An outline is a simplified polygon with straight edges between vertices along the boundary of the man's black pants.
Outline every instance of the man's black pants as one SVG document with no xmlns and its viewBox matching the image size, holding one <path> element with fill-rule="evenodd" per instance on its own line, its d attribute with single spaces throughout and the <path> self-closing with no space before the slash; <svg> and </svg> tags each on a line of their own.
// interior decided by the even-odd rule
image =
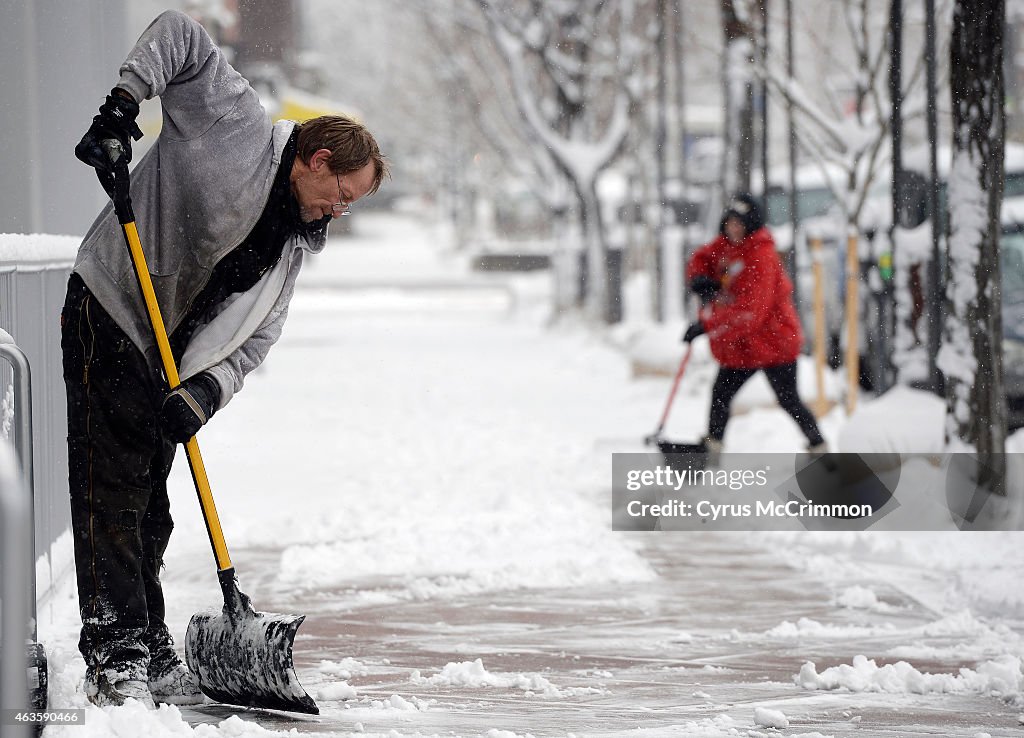
<svg viewBox="0 0 1024 738">
<path fill-rule="evenodd" d="M 795 420 L 812 447 L 824 442 L 813 414 L 801 401 L 797 392 L 796 373 L 796 362 L 762 368 L 778 400 L 780 405 Z M 726 425 L 729 419 L 731 402 L 739 390 L 759 369 L 741 369 L 721 367 L 713 385 L 708 434 L 711 439 L 720 441 L 724 436 Z"/>
<path fill-rule="evenodd" d="M 72 275 L 61 320 L 64 377 L 67 389 L 70 499 L 80 610 L 83 624 L 79 646 L 88 668 L 116 673 L 120 678 L 146 679 L 151 654 L 167 648 L 171 642 L 164 620 L 165 606 L 159 575 L 163 556 L 173 527 L 166 486 L 176 446 L 161 435 L 156 416 L 163 393 L 141 353 L 107 313 L 77 275 Z"/>
</svg>

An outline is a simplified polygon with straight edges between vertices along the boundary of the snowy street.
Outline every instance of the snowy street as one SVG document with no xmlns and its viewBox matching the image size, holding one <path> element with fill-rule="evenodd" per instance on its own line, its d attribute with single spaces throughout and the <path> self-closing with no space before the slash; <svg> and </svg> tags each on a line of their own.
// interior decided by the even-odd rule
<svg viewBox="0 0 1024 738">
<path fill-rule="evenodd" d="M 18 460 L 1 462 L 0 738 L 320 738 L 884 738 L 1024 737 L 1024 0 L 720 0 L 380 0 L 90 0 L 15 3 L 3 14 L 0 175 L 0 435 Z"/>
<path fill-rule="evenodd" d="M 669 378 L 631 379 L 627 357 L 579 327 L 545 325 L 547 278 L 470 274 L 460 257 L 441 253 L 438 233 L 409 216 L 357 213 L 352 237 L 336 239 L 303 270 L 281 341 L 230 404 L 199 436 L 227 541 L 243 589 L 259 610 L 307 614 L 294 646 L 299 679 L 321 707 L 319 718 L 221 707 L 95 708 L 82 695 L 74 583 L 42 618 L 40 638 L 51 652 L 51 706 L 86 708 L 86 726 L 47 728 L 46 738 L 110 736 L 386 735 L 533 736 L 1013 736 L 1024 730 L 1024 601 L 1019 576 L 1024 560 L 1019 533 L 704 534 L 611 532 L 610 450 L 635 451 L 658 417 Z M 220 604 L 215 566 L 182 454 L 170 479 L 175 530 L 166 559 L 167 622 L 180 645 L 190 614 Z M 796 450 L 800 433 L 780 409 L 766 406 L 736 415 L 725 441 L 744 450 Z M 682 389 L 674 430 L 697 434 L 705 421 L 709 370 L 698 367 Z M 823 425 L 829 435 L 840 421 L 833 417 Z"/>
</svg>

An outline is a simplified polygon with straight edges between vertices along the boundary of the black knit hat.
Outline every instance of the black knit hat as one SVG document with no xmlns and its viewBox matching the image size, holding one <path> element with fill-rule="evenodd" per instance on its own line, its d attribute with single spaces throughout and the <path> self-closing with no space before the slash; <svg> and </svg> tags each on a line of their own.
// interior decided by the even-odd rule
<svg viewBox="0 0 1024 738">
<path fill-rule="evenodd" d="M 731 217 L 738 217 L 744 225 L 747 236 L 765 226 L 760 208 L 756 199 L 748 193 L 738 193 L 732 197 L 725 207 L 720 224 L 720 233 L 725 234 L 724 228 L 726 220 Z"/>
</svg>

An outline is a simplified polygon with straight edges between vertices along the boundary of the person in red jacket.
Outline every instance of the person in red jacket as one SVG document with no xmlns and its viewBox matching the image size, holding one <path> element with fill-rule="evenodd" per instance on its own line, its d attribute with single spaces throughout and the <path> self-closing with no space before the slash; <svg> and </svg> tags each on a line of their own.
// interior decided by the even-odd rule
<svg viewBox="0 0 1024 738">
<path fill-rule="evenodd" d="M 701 334 L 708 334 L 712 354 L 721 366 L 713 387 L 706 445 L 711 456 L 720 454 L 732 400 L 743 384 L 759 370 L 763 370 L 782 408 L 791 415 L 807 438 L 809 451 L 816 454 L 825 452 L 827 448 L 814 417 L 798 396 L 796 380 L 796 362 L 802 343 L 801 327 L 792 299 L 792 284 L 784 269 L 771 234 L 765 226 L 756 201 L 748 193 L 733 197 L 723 214 L 719 236 L 696 251 L 690 259 L 687 274 L 691 288 L 702 300 L 700 320 L 690 325 L 682 339 L 688 343 Z"/>
</svg>

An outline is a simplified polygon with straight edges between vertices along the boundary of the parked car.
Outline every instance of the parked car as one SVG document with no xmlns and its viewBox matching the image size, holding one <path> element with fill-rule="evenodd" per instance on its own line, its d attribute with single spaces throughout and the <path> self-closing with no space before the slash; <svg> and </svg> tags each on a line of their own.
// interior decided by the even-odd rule
<svg viewBox="0 0 1024 738">
<path fill-rule="evenodd" d="M 929 219 L 929 181 L 930 175 L 929 152 L 928 147 L 914 147 L 904 152 L 901 191 L 900 226 L 907 229 L 917 228 Z M 888 230 L 892 222 L 891 176 L 887 174 L 878 180 L 863 210 L 860 220 L 860 229 L 869 233 L 875 231 Z M 1009 142 L 1005 145 L 1004 164 L 1005 182 L 1003 198 L 1009 200 L 1024 196 L 1024 144 Z M 944 228 L 947 206 L 947 181 L 953 155 L 949 146 L 939 146 L 937 153 L 937 161 L 939 208 Z"/>
<path fill-rule="evenodd" d="M 1003 226 L 1000 243 L 1002 303 L 1004 391 L 1007 399 L 1008 426 L 1012 431 L 1024 427 L 1024 196 L 1004 201 L 1003 214 Z"/>
</svg>

